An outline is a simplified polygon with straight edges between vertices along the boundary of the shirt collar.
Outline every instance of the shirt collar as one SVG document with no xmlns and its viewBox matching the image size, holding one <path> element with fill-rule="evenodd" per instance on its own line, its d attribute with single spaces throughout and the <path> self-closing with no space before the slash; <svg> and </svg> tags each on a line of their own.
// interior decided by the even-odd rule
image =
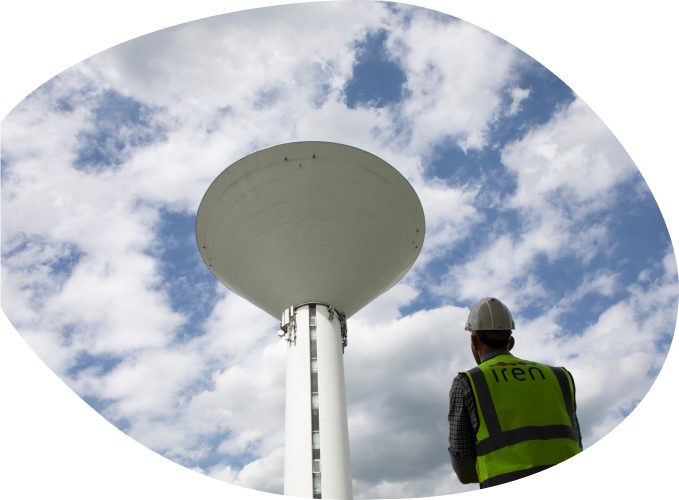
<svg viewBox="0 0 679 500">
<path fill-rule="evenodd" d="M 509 352 L 504 350 L 500 351 L 498 351 L 490 353 L 480 358 L 480 362 L 479 364 L 499 355 L 505 354 L 509 354 Z"/>
</svg>

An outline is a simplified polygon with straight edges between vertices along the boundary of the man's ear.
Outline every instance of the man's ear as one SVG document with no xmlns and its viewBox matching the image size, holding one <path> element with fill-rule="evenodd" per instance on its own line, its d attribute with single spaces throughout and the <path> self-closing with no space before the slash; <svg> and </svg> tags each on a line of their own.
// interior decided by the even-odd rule
<svg viewBox="0 0 679 500">
<path fill-rule="evenodd" d="M 508 352 L 511 351 L 514 346 L 515 341 L 513 336 L 510 336 L 510 337 L 507 349 Z"/>
</svg>

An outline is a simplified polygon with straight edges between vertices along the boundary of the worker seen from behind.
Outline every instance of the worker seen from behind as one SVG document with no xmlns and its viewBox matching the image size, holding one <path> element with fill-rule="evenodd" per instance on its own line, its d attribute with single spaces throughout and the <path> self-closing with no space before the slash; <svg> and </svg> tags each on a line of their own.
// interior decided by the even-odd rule
<svg viewBox="0 0 679 500">
<path fill-rule="evenodd" d="M 449 451 L 454 471 L 462 483 L 480 483 L 481 488 L 490 487 L 528 476 L 568 459 L 582 450 L 581 436 L 576 414 L 575 389 L 573 378 L 567 370 L 517 358 L 509 353 L 515 344 L 512 332 L 515 328 L 514 321 L 507 307 L 496 298 L 484 298 L 472 306 L 465 329 L 471 332 L 471 351 L 478 366 L 455 377 L 449 393 Z"/>
</svg>

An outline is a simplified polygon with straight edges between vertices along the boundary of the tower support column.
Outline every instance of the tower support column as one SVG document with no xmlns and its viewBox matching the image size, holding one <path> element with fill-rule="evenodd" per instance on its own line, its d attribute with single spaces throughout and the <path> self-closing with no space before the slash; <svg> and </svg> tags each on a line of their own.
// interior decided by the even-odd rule
<svg viewBox="0 0 679 500">
<path fill-rule="evenodd" d="M 292 320 L 288 323 L 286 335 L 288 342 L 286 385 L 284 494 L 289 495 L 316 498 L 352 499 L 344 374 L 341 324 L 337 314 L 331 314 L 328 307 L 323 304 L 305 304 L 295 308 Z"/>
</svg>

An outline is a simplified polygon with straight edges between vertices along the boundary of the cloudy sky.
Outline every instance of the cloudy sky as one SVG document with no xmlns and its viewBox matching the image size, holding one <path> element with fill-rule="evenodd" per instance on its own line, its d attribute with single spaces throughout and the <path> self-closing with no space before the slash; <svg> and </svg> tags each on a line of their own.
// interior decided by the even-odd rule
<svg viewBox="0 0 679 500">
<path fill-rule="evenodd" d="M 15 327 L 45 362 L 95 409 L 133 438 L 182 465 L 231 482 L 271 492 L 282 492 L 282 458 L 285 343 L 276 337 L 277 322 L 225 289 L 208 273 L 195 248 L 193 226 L 196 208 L 209 183 L 230 163 L 257 149 L 293 140 L 330 140 L 363 148 L 385 159 L 409 179 L 423 202 L 427 223 L 425 244 L 418 262 L 402 282 L 349 320 L 350 345 L 345 356 L 354 492 L 357 498 L 413 497 L 464 491 L 452 478 L 447 453 L 447 392 L 454 374 L 473 365 L 463 327 L 468 307 L 479 297 L 493 294 L 506 301 L 517 319 L 517 355 L 568 366 L 577 381 L 579 417 L 587 447 L 616 426 L 643 397 L 663 363 L 676 322 L 677 268 L 667 229 L 644 180 L 617 140 L 582 100 L 545 68 L 494 36 L 448 16 L 406 6 L 362 1 L 358 16 L 356 5 L 337 3 L 266 9 L 218 17 L 158 32 L 111 49 L 69 69 L 37 89 L 2 122 L 2 308 Z"/>
</svg>

